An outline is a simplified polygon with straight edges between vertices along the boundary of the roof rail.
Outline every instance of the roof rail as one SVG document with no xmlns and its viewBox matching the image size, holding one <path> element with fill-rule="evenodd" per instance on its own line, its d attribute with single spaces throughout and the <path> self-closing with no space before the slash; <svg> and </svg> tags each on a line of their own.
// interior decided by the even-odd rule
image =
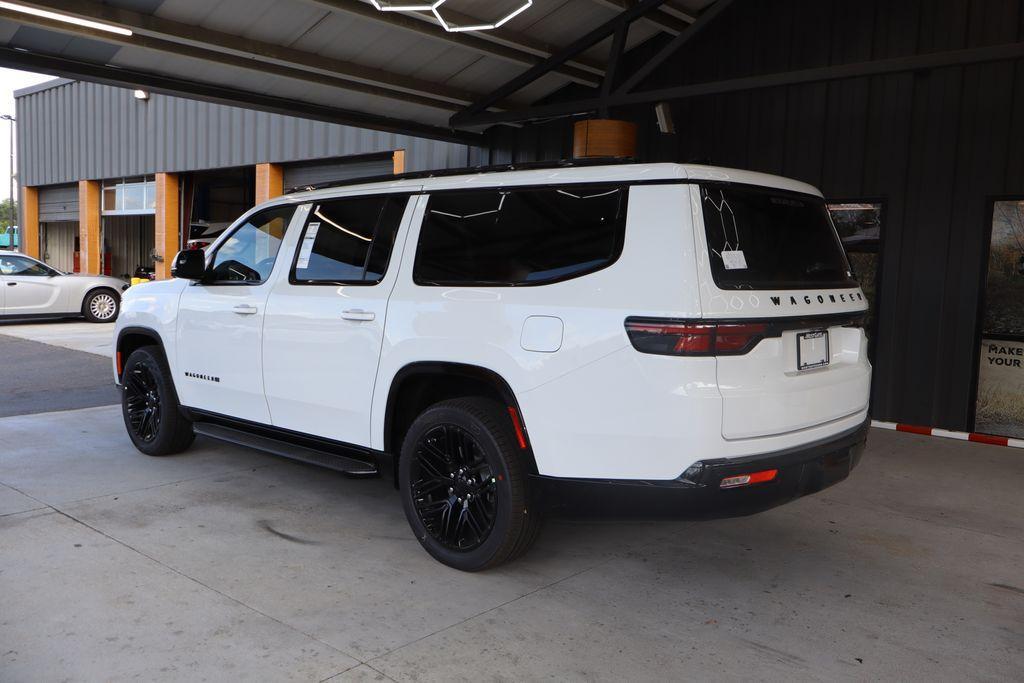
<svg viewBox="0 0 1024 683">
<path fill-rule="evenodd" d="M 413 179 L 422 179 L 451 176 L 527 170 L 566 168 L 637 163 L 634 158 L 604 157 L 584 159 L 528 162 L 496 165 L 443 169 L 361 177 L 338 181 L 332 181 L 313 185 L 297 186 L 285 190 L 285 194 L 369 183 Z"/>
</svg>

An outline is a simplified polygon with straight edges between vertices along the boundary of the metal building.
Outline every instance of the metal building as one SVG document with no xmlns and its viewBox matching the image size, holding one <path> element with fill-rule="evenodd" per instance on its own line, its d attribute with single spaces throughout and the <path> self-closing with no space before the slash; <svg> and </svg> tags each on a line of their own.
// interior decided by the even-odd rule
<svg viewBox="0 0 1024 683">
<path fill-rule="evenodd" d="M 466 166 L 477 162 L 481 150 L 463 144 L 366 129 L 94 83 L 58 79 L 15 92 L 20 183 L 27 189 L 26 215 L 38 215 L 37 239 L 27 238 L 23 248 L 61 269 L 129 277 L 139 268 L 154 268 L 159 276 L 166 276 L 166 263 L 186 242 L 210 239 L 247 208 L 290 187 L 407 171 Z"/>
</svg>

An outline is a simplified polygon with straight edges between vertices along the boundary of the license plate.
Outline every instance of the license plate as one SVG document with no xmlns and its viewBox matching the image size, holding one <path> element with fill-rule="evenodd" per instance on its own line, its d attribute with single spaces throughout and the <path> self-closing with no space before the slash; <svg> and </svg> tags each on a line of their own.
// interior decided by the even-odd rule
<svg viewBox="0 0 1024 683">
<path fill-rule="evenodd" d="M 797 333 L 797 365 L 799 371 L 811 370 L 827 366 L 830 362 L 829 337 L 827 329 Z"/>
</svg>

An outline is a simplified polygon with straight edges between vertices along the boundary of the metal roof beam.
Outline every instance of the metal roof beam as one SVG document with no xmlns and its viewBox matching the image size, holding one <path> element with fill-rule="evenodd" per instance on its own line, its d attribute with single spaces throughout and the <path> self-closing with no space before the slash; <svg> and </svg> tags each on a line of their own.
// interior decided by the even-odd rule
<svg viewBox="0 0 1024 683">
<path fill-rule="evenodd" d="M 460 126 L 471 127 L 590 113 L 598 110 L 603 106 L 626 106 L 770 88 L 918 71 L 1024 58 L 1024 41 L 983 47 L 908 56 L 774 73 L 628 93 L 613 93 L 607 98 L 598 97 L 533 106 L 524 110 L 503 112 L 484 112 L 459 121 Z"/>
<path fill-rule="evenodd" d="M 664 62 L 700 33 L 731 5 L 734 0 L 719 0 L 704 12 L 700 16 L 689 28 L 672 39 L 656 54 L 631 75 L 616 89 L 617 93 L 630 92 Z"/>
<path fill-rule="evenodd" d="M 468 145 L 481 145 L 483 140 L 481 135 L 454 131 L 426 124 L 274 96 L 265 95 L 214 85 L 82 61 L 0 47 L 0 65 L 8 67 L 126 88 L 143 88 L 152 92 L 297 117 L 397 134 L 416 136 Z"/>
<path fill-rule="evenodd" d="M 460 105 L 471 102 L 480 95 L 459 89 L 345 61 L 324 57 L 303 51 L 98 3 L 91 0 L 26 0 L 23 4 L 56 11 L 74 16 L 130 28 L 137 35 L 126 37 L 106 32 L 91 32 L 88 37 L 124 45 L 142 47 L 189 57 L 209 58 L 218 63 L 271 72 L 284 76 L 386 97 L 454 110 Z M 0 15 L 13 21 L 68 33 L 84 34 L 84 27 L 0 9 Z"/>
<path fill-rule="evenodd" d="M 470 125 L 467 121 L 553 70 L 577 54 L 590 48 L 616 33 L 621 28 L 627 26 L 640 17 L 662 5 L 667 0 L 640 0 L 634 6 L 587 33 L 546 60 L 507 82 L 479 100 L 468 106 L 451 117 L 450 122 L 453 127 Z"/>
<path fill-rule="evenodd" d="M 689 25 L 695 21 L 695 17 L 689 14 L 676 9 L 667 4 L 644 16 L 639 20 L 672 35 L 677 35 L 685 30 Z M 640 0 L 592 0 L 595 4 L 618 11 L 624 11 L 630 9 L 637 4 Z"/>
<path fill-rule="evenodd" d="M 372 5 L 356 0 L 301 0 L 330 10 L 347 13 L 436 40 L 447 42 L 482 55 L 493 57 L 521 65 L 532 66 L 543 63 L 544 57 L 466 32 L 450 33 L 441 28 L 433 19 L 413 13 L 391 12 L 378 11 Z M 597 86 L 601 78 L 590 69 L 563 63 L 556 72 L 572 81 L 591 86 Z"/>
</svg>

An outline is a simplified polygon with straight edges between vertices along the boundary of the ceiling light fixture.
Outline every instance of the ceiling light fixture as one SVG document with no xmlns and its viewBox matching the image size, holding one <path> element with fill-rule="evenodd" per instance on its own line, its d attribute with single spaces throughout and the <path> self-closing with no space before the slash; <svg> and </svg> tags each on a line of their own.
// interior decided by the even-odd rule
<svg viewBox="0 0 1024 683">
<path fill-rule="evenodd" d="M 445 0 L 434 0 L 433 2 L 419 3 L 398 0 L 394 2 L 386 0 L 370 0 L 371 4 L 380 11 L 429 11 L 433 10 L 435 6 L 442 4 Z"/>
<path fill-rule="evenodd" d="M 448 22 L 442 15 L 443 5 L 449 0 L 434 0 L 417 2 L 413 0 L 370 0 L 371 4 L 379 11 L 387 12 L 428 11 L 432 13 L 441 27 L 448 32 L 459 32 L 492 30 L 500 27 L 532 6 L 534 0 L 524 0 L 517 8 L 491 23 L 484 23 L 468 25 L 458 25 Z"/>
<path fill-rule="evenodd" d="M 127 36 L 133 35 L 132 31 L 128 29 L 72 16 L 60 13 L 10 2 L 0 2 L 0 9 L 4 9 L 81 26 Z"/>
<path fill-rule="evenodd" d="M 138 100 L 144 100 L 144 101 L 149 99 L 149 94 L 146 90 L 140 89 L 134 89 L 133 94 L 134 98 Z"/>
<path fill-rule="evenodd" d="M 498 20 L 492 23 L 483 23 L 475 25 L 468 25 L 462 26 L 451 24 L 445 20 L 439 10 L 444 5 L 447 0 L 439 0 L 430 8 L 440 25 L 448 32 L 480 31 L 497 29 L 532 6 L 534 0 L 525 0 L 521 5 Z"/>
</svg>

